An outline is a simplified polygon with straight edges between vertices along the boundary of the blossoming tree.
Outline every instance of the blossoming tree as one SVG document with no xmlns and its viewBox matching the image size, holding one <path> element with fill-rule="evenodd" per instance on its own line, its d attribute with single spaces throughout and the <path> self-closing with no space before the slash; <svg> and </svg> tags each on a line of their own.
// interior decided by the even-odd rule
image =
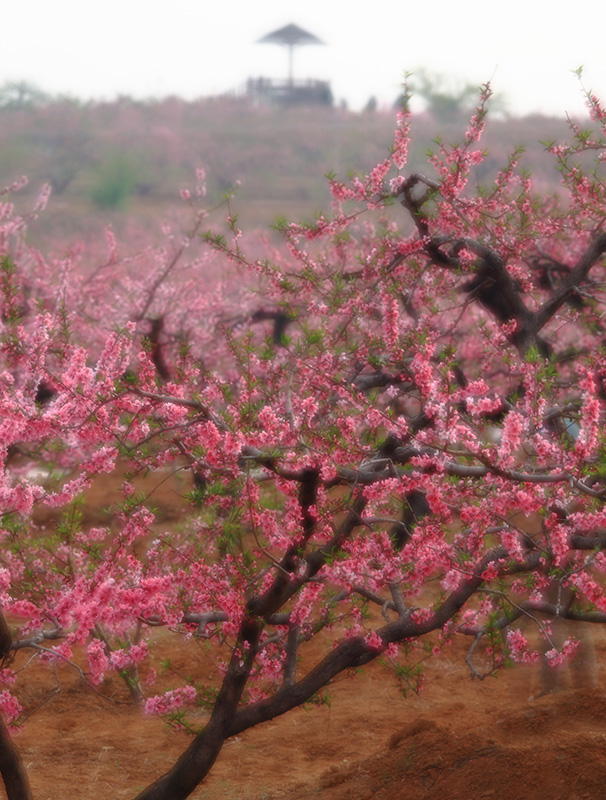
<svg viewBox="0 0 606 800">
<path fill-rule="evenodd" d="M 409 111 L 400 112 L 392 153 L 369 174 L 343 184 L 332 178 L 333 214 L 306 225 L 279 223 L 285 247 L 244 241 L 231 215 L 224 235 L 204 233 L 203 174 L 195 191 L 182 193 L 196 217 L 188 234 L 180 239 L 167 230 L 168 245 L 126 257 L 108 231 L 108 257 L 96 266 L 75 251 L 53 261 L 25 245 L 25 220 L 4 202 L 0 230 L 2 321 L 0 391 L 1 510 L 0 651 L 4 660 L 0 767 L 10 799 L 30 797 L 26 776 L 6 727 L 20 724 L 19 688 L 13 661 L 34 652 L 49 663 L 85 661 L 81 675 L 95 686 L 112 669 L 124 677 L 132 699 L 193 729 L 191 744 L 171 769 L 138 795 L 139 800 L 186 798 L 205 777 L 228 738 L 311 700 L 340 673 L 383 657 L 404 683 L 414 681 L 416 660 L 428 641 L 436 656 L 453 637 L 468 637 L 470 672 L 481 678 L 506 662 L 538 657 L 526 636 L 529 619 L 555 665 L 575 649 L 574 639 L 557 648 L 550 635 L 553 618 L 606 623 L 604 473 L 605 352 L 605 188 L 601 176 L 606 116 L 596 98 L 588 97 L 597 135 L 572 127 L 570 144 L 549 146 L 562 175 L 562 197 L 536 197 L 515 153 L 490 186 L 471 186 L 490 93 L 487 86 L 460 145 L 436 147 L 426 173 L 406 174 Z M 138 677 L 151 659 L 148 640 L 161 635 L 204 637 L 214 645 L 219 671 L 215 687 L 192 682 L 147 695 Z M 106 528 L 64 523 L 50 533 L 31 524 L 37 508 L 66 508 L 98 474 L 114 472 L 121 466 L 123 500 Z M 136 492 L 128 476 L 145 470 L 182 472 L 190 477 L 190 512 L 182 525 L 158 533 L 150 498 Z M 317 664 L 306 658 L 307 644 L 322 631 L 329 643 Z M 193 706 L 207 709 L 207 722 L 197 731 L 186 715 Z"/>
</svg>

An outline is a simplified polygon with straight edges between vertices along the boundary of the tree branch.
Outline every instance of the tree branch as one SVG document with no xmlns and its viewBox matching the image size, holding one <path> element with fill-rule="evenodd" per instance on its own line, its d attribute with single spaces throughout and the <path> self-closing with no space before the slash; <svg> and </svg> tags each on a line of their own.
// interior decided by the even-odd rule
<svg viewBox="0 0 606 800">
<path fill-rule="evenodd" d="M 606 250 L 606 233 L 601 233 L 595 237 L 572 271 L 563 279 L 559 287 L 552 295 L 529 319 L 527 324 L 532 335 L 538 333 L 549 321 L 559 309 L 586 278 L 591 269 Z"/>
</svg>

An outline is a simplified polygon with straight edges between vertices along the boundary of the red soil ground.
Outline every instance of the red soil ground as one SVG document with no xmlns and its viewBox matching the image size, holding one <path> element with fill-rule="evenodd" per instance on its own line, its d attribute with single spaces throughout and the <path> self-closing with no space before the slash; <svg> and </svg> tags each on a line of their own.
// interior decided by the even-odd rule
<svg viewBox="0 0 606 800">
<path fill-rule="evenodd" d="M 462 661 L 463 652 L 453 652 L 445 658 L 428 662 L 426 689 L 418 696 L 402 697 L 386 669 L 377 663 L 330 686 L 330 706 L 297 710 L 228 741 L 209 779 L 192 797 L 213 800 L 305 800 L 445 800 L 449 798 L 515 800 L 595 800 L 606 796 L 606 694 L 601 690 L 563 688 L 557 693 L 530 701 L 537 679 L 535 667 L 507 668 L 496 680 L 472 681 Z M 189 741 L 187 734 L 171 732 L 159 719 L 144 718 L 140 710 L 96 697 L 73 674 L 61 669 L 61 690 L 39 709 L 16 739 L 29 769 L 36 800 L 129 798 L 166 769 Z M 46 698 L 55 685 L 54 676 L 36 666 L 19 696 L 30 709 Z M 204 674 L 206 667 L 204 653 L 193 642 L 169 651 L 175 669 Z M 100 687 L 104 695 L 125 695 L 119 684 Z M 606 643 L 599 642 L 597 656 L 606 656 Z"/>
</svg>

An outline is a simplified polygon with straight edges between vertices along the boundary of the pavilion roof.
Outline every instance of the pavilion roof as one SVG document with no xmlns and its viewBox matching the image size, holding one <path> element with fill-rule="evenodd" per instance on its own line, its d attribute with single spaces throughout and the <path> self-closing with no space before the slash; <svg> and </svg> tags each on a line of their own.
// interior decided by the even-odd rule
<svg viewBox="0 0 606 800">
<path fill-rule="evenodd" d="M 307 44 L 324 44 L 324 42 L 314 35 L 294 24 L 289 24 L 266 35 L 259 39 L 257 43 L 273 43 L 291 46 Z"/>
</svg>

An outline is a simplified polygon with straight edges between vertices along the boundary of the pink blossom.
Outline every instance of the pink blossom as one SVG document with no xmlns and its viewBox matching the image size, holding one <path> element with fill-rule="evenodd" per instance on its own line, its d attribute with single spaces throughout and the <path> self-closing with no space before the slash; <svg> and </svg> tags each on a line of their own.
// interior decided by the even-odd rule
<svg viewBox="0 0 606 800">
<path fill-rule="evenodd" d="M 525 429 L 525 421 L 523 416 L 519 413 L 515 411 L 510 411 L 507 415 L 503 424 L 501 438 L 498 451 L 500 460 L 503 466 L 508 467 L 513 465 L 517 451 L 521 448 L 522 435 Z"/>
<path fill-rule="evenodd" d="M 367 646 L 372 650 L 378 651 L 382 651 L 385 649 L 385 645 L 382 639 L 376 632 L 377 631 L 372 631 L 365 636 L 364 641 Z"/>
<path fill-rule="evenodd" d="M 157 695 L 146 700 L 144 708 L 147 715 L 161 715 L 168 714 L 185 706 L 194 704 L 197 697 L 196 689 L 193 686 L 190 685 L 167 691 L 162 695 Z"/>
<path fill-rule="evenodd" d="M 12 727 L 24 710 L 15 696 L 8 690 L 5 689 L 0 692 L 0 712 L 8 725 Z"/>
<path fill-rule="evenodd" d="M 109 664 L 105 646 L 99 639 L 94 639 L 88 644 L 87 651 L 88 659 L 90 670 L 90 680 L 93 685 L 97 685 L 102 682 L 106 671 L 108 670 Z"/>
<path fill-rule="evenodd" d="M 579 645 L 579 640 L 567 638 L 563 644 L 560 650 L 553 648 L 545 652 L 545 656 L 550 666 L 555 667 L 562 664 L 567 659 L 575 653 Z"/>
<path fill-rule="evenodd" d="M 525 663 L 537 661 L 539 656 L 538 652 L 529 650 L 528 642 L 519 629 L 507 630 L 507 642 L 509 649 L 510 655 L 513 661 Z"/>
</svg>

